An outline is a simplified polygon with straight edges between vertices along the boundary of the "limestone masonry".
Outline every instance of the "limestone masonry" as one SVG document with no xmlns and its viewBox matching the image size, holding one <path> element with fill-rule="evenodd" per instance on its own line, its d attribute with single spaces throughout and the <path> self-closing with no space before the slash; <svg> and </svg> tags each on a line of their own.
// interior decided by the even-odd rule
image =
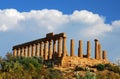
<svg viewBox="0 0 120 79">
<path fill-rule="evenodd" d="M 70 44 L 70 55 L 69 57 L 66 45 L 66 39 L 67 37 L 65 33 L 55 34 L 55 35 L 52 33 L 48 33 L 45 38 L 38 39 L 36 40 L 21 44 L 14 46 L 13 47 L 13 56 L 18 57 L 34 57 L 32 56 L 42 57 L 44 60 L 44 64 L 47 64 L 48 63 L 55 66 L 66 67 L 74 67 L 78 65 L 82 66 L 86 66 L 88 65 L 90 66 L 101 63 L 108 63 L 107 56 L 107 54 L 105 50 L 102 51 L 102 47 L 98 40 L 97 39 L 93 40 L 95 41 L 95 58 L 91 58 L 91 45 L 90 41 L 87 41 L 87 55 L 84 55 L 83 53 L 82 40 L 79 40 L 78 55 L 79 56 L 75 56 L 74 51 L 74 45 L 75 47 L 74 39 L 71 39 Z"/>
</svg>

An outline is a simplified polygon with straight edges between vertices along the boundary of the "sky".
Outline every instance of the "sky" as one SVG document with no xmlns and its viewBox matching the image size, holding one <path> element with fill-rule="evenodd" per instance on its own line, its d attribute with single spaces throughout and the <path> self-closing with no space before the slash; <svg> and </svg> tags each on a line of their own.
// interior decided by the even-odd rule
<svg viewBox="0 0 120 79">
<path fill-rule="evenodd" d="M 98 39 L 102 46 L 102 49 L 107 51 L 109 61 L 115 62 L 118 59 L 120 59 L 120 41 L 119 43 L 120 37 L 120 8 L 119 10 L 120 4 L 119 6 L 120 2 L 119 0 L 71 0 L 0 0 L 0 56 L 4 57 L 7 52 L 12 52 L 12 47 L 15 45 L 20 44 L 26 42 L 44 37 L 45 37 L 46 33 L 52 32 L 57 33 L 65 32 L 67 36 L 67 47 L 69 52 L 70 46 L 70 39 L 74 39 L 75 41 L 75 52 L 77 55 L 78 41 L 79 39 L 83 40 L 83 51 L 86 55 L 86 44 L 89 39 L 91 42 L 91 50 L 93 58 L 94 56 L 94 39 Z"/>
</svg>

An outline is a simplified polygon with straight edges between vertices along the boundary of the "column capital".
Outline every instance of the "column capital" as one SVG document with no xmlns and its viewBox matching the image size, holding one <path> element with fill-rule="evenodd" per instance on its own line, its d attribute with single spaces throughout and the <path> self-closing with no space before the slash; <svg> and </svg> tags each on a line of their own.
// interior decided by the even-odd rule
<svg viewBox="0 0 120 79">
<path fill-rule="evenodd" d="M 95 42 L 99 41 L 97 40 L 99 39 L 94 39 Z"/>
</svg>

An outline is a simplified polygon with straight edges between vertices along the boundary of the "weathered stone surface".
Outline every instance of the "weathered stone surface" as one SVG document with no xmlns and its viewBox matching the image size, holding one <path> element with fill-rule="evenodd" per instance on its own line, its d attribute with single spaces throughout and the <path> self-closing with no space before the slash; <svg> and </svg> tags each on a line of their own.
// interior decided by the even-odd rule
<svg viewBox="0 0 120 79">
<path fill-rule="evenodd" d="M 87 41 L 87 58 L 90 58 L 91 56 L 91 52 L 90 41 Z"/>
<path fill-rule="evenodd" d="M 61 57 L 62 51 L 62 38 L 61 36 L 58 40 L 58 57 Z"/>
<path fill-rule="evenodd" d="M 74 46 L 74 40 L 72 39 L 70 43 L 70 55 L 69 57 L 66 44 L 67 42 L 67 37 L 65 33 L 55 34 L 55 35 L 52 33 L 48 33 L 45 38 L 43 38 L 36 40 L 31 41 L 23 44 L 17 45 L 13 47 L 13 56 L 18 57 L 16 56 L 30 57 L 34 56 L 41 57 L 44 59 L 44 63 L 46 63 L 50 61 L 50 62 L 55 65 L 54 66 L 58 65 L 56 66 L 67 67 L 74 67 L 78 65 L 84 66 L 88 66 L 88 65 L 90 66 L 101 63 L 108 63 L 107 56 L 106 50 L 105 52 L 104 50 L 102 54 L 102 47 L 100 43 L 99 43 L 97 39 L 93 40 L 95 41 L 95 58 L 91 58 L 91 46 L 90 41 L 87 41 L 87 54 L 84 54 L 83 56 L 83 47 L 82 40 L 79 40 L 78 49 L 78 56 L 75 56 L 74 53 L 75 53 Z"/>
<path fill-rule="evenodd" d="M 63 56 L 66 56 L 67 55 L 66 44 L 66 37 L 64 37 L 63 40 Z"/>
<path fill-rule="evenodd" d="M 49 59 L 52 59 L 52 53 L 53 55 L 52 51 L 53 53 L 52 46 L 52 41 L 50 39 L 49 44 Z"/>
<path fill-rule="evenodd" d="M 71 39 L 71 43 L 70 48 L 71 52 L 70 50 L 70 56 L 74 57 L 74 41 L 75 40 Z"/>
<path fill-rule="evenodd" d="M 99 59 L 102 59 L 102 49 L 100 44 L 98 44 L 98 49 Z"/>
<path fill-rule="evenodd" d="M 79 44 L 78 53 L 78 57 L 83 58 L 83 51 L 82 40 L 79 40 Z"/>
<path fill-rule="evenodd" d="M 106 50 L 103 50 L 103 60 L 107 60 L 107 54 Z"/>
<path fill-rule="evenodd" d="M 93 40 L 95 41 L 95 59 L 99 59 L 98 50 L 98 40 L 97 39 Z"/>
</svg>

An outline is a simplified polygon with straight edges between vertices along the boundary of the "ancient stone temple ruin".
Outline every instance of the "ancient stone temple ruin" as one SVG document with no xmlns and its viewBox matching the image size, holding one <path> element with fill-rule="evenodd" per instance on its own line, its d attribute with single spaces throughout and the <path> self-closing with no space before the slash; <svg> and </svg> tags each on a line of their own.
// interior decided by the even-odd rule
<svg viewBox="0 0 120 79">
<path fill-rule="evenodd" d="M 74 47 L 75 46 L 74 41 L 75 40 L 71 39 L 70 44 L 70 55 L 69 57 L 68 52 L 66 44 L 66 39 L 67 37 L 65 33 L 55 34 L 55 35 L 52 33 L 48 33 L 45 38 L 43 38 L 35 40 L 21 44 L 14 46 L 13 47 L 13 55 L 16 57 L 32 57 L 34 56 L 41 57 L 45 60 L 44 61 L 45 64 L 49 62 L 50 63 L 52 64 L 50 65 L 65 67 L 73 67 L 77 65 L 85 66 L 88 65 L 92 66 L 93 65 L 100 63 L 104 63 L 108 62 L 107 59 L 107 54 L 105 50 L 102 51 L 102 49 L 101 45 L 97 39 L 93 40 L 95 41 L 95 58 L 91 58 L 91 45 L 90 41 L 87 41 L 87 51 L 85 56 L 83 53 L 83 47 L 82 42 L 83 44 L 82 40 L 79 40 L 78 47 L 78 56 L 75 56 Z"/>
</svg>

